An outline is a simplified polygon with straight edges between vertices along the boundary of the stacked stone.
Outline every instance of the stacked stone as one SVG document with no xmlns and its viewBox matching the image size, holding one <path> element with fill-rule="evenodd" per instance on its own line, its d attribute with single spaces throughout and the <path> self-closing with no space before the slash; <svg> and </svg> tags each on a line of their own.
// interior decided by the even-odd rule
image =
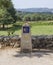
<svg viewBox="0 0 53 65">
<path fill-rule="evenodd" d="M 18 35 L 14 36 L 0 36 L 0 48 L 8 46 L 10 46 L 14 47 L 15 45 L 15 47 L 20 45 L 20 39 Z"/>
<path fill-rule="evenodd" d="M 33 48 L 51 48 L 52 50 L 53 46 L 53 35 L 41 35 L 39 36 L 33 36 L 32 39 L 32 44 Z"/>
<path fill-rule="evenodd" d="M 10 38 L 10 42 L 11 40 L 10 46 L 14 47 L 18 47 L 20 44 L 21 43 L 20 40 L 19 36 L 15 35 L 17 36 L 11 36 Z"/>
<path fill-rule="evenodd" d="M 49 49 L 53 49 L 53 35 L 39 35 L 37 36 L 31 36 L 32 38 L 32 47 L 35 48 L 44 48 L 44 49 L 48 48 Z M 20 47 L 21 39 L 18 35 L 14 35 L 16 36 L 0 36 L 0 48 L 8 46 L 16 47 Z"/>
</svg>

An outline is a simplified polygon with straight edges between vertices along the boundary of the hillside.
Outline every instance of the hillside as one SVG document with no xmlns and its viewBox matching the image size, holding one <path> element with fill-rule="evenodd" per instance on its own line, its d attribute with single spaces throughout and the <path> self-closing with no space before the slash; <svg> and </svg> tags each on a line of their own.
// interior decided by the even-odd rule
<svg viewBox="0 0 53 65">
<path fill-rule="evenodd" d="M 27 8 L 25 9 L 16 9 L 17 11 L 28 12 L 41 12 L 39 13 L 44 12 L 48 12 L 53 13 L 53 9 L 45 8 Z"/>
</svg>

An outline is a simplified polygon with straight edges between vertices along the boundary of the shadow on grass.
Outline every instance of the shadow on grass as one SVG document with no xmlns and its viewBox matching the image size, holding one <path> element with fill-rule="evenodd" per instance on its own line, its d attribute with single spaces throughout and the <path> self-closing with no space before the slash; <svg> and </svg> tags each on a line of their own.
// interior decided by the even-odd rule
<svg viewBox="0 0 53 65">
<path fill-rule="evenodd" d="M 13 55 L 13 57 L 30 57 L 28 58 L 36 57 L 41 58 L 39 57 L 48 56 L 49 55 L 50 57 L 50 53 L 53 53 L 53 51 L 39 51 L 35 50 L 37 51 L 33 51 L 30 53 L 25 53 L 16 51 L 17 54 Z"/>
<path fill-rule="evenodd" d="M 23 25 L 13 25 L 12 27 L 8 27 L 3 29 L 4 28 L 0 28 L 0 31 L 9 31 L 7 30 L 13 31 L 20 30 L 22 26 Z"/>
</svg>

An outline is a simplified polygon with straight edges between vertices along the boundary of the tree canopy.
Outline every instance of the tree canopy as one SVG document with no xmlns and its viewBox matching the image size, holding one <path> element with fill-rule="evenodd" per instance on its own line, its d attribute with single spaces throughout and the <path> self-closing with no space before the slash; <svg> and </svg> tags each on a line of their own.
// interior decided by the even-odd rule
<svg viewBox="0 0 53 65">
<path fill-rule="evenodd" d="M 16 14 L 16 12 L 11 1 L 12 0 L 0 0 L 0 23 L 4 25 L 6 24 L 15 23 L 17 19 Z"/>
<path fill-rule="evenodd" d="M 53 13 L 48 12 L 48 13 L 43 12 L 41 13 L 37 12 L 39 13 L 35 13 L 25 12 L 20 12 L 22 11 L 19 12 L 18 10 L 17 15 L 18 16 L 20 17 L 23 22 L 23 20 L 26 21 L 48 21 L 53 20 Z M 19 20 L 19 19 L 18 18 L 18 20 Z"/>
</svg>

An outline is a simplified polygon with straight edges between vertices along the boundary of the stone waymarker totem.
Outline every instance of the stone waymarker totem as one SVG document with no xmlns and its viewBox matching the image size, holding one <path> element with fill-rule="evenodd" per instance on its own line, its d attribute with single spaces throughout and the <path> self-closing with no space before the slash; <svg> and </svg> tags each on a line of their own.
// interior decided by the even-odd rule
<svg viewBox="0 0 53 65">
<path fill-rule="evenodd" d="M 31 52 L 32 50 L 32 44 L 31 40 L 32 42 L 31 38 L 31 34 L 30 27 L 28 23 L 26 23 L 22 26 L 22 30 L 21 41 L 21 51 L 24 52 Z"/>
</svg>

